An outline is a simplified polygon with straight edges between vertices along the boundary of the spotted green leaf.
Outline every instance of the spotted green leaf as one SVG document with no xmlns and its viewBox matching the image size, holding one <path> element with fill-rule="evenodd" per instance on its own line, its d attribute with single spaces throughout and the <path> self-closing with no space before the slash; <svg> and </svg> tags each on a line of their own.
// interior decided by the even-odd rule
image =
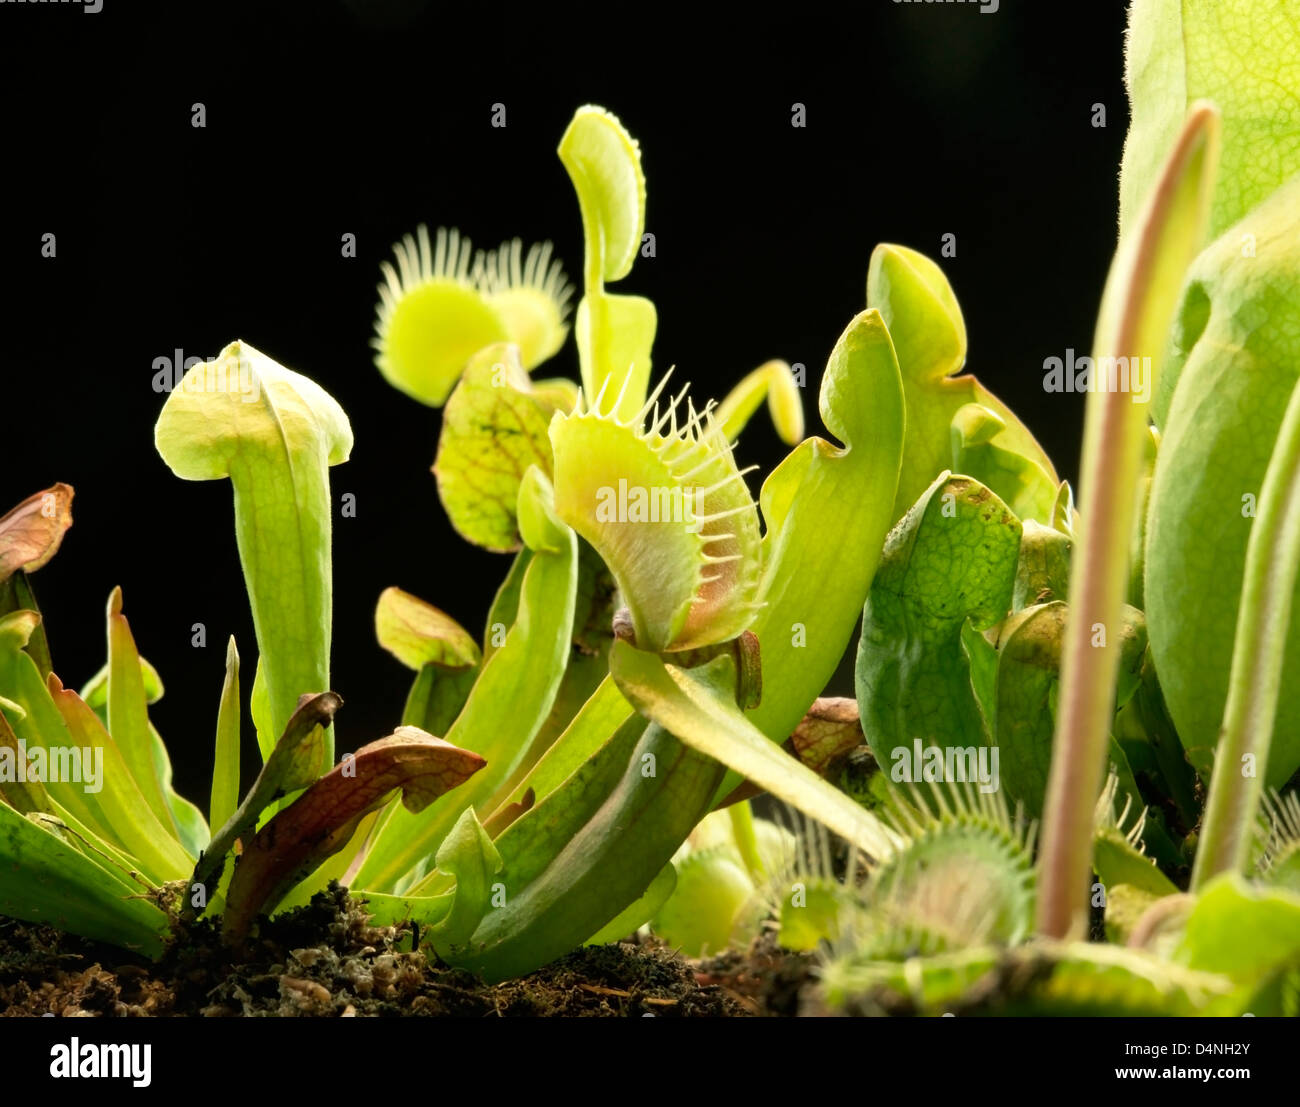
<svg viewBox="0 0 1300 1107">
<path fill-rule="evenodd" d="M 1132 120 L 1124 151 L 1120 197 L 1121 233 L 1129 232 L 1192 103 L 1200 98 L 1214 102 L 1223 115 L 1222 171 L 1215 189 L 1209 217 L 1209 237 L 1217 237 L 1300 170 L 1300 23 L 1291 0 L 1254 0 L 1247 4 L 1225 4 L 1212 0 L 1135 0 L 1130 9 L 1126 69 Z"/>
<path fill-rule="evenodd" d="M 472 356 L 446 406 L 434 469 L 442 502 L 453 525 L 466 540 L 491 550 L 508 551 L 519 549 L 516 503 L 523 474 L 535 464 L 549 477 L 552 469 L 551 450 L 547 435 L 547 418 L 531 394 L 531 384 L 520 363 L 517 347 L 507 344 L 487 346 Z"/>
</svg>

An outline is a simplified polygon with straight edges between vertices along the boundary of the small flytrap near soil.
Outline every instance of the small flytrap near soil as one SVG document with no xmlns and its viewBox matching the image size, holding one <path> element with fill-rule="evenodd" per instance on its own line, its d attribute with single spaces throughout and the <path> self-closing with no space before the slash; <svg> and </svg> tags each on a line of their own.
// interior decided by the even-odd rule
<svg viewBox="0 0 1300 1107">
<path fill-rule="evenodd" d="M 1129 39 L 1133 125 L 1125 155 L 1120 237 L 1089 358 L 1043 384 L 1089 392 L 1079 511 L 1050 459 L 1009 407 L 964 370 L 967 333 L 953 290 L 936 262 L 905 246 L 879 245 L 868 262 L 866 303 L 834 343 L 816 394 L 825 437 L 805 434 L 801 384 L 782 361 L 764 363 L 718 404 L 651 366 L 657 314 L 650 300 L 609 290 L 630 273 L 643 241 L 646 191 L 638 145 L 609 111 L 580 107 L 558 145 L 578 198 L 585 238 L 580 302 L 549 244 L 478 250 L 455 230 L 418 228 L 384 265 L 373 347 L 386 382 L 443 414 L 433 471 L 447 517 L 464 540 L 501 555 L 505 575 L 479 635 L 398 587 L 377 596 L 378 641 L 415 675 L 396 730 L 336 759 L 333 727 L 348 716 L 331 683 L 331 471 L 353 448 L 348 415 L 317 383 L 240 340 L 187 373 L 159 413 L 154 444 L 179 479 L 231 481 L 236 538 L 258 641 L 250 704 L 262 771 L 240 788 L 241 662 L 233 640 L 216 704 L 213 783 L 204 808 L 179 795 L 148 708 L 163 694 L 159 674 L 136 650 L 120 589 L 107 602 L 108 662 L 77 692 L 60 682 L 31 583 L 71 525 L 72 488 L 55 484 L 0 518 L 0 949 L 0 1004 L 14 1013 L 251 1015 L 1294 1014 L 1300 1011 L 1300 728 L 1277 704 L 1300 680 L 1292 606 L 1300 555 L 1300 155 L 1293 124 L 1273 117 L 1269 81 L 1226 76 L 1212 59 L 1233 48 L 1206 3 L 1184 3 L 1179 27 L 1138 2 Z M 1266 2 L 1237 17 L 1261 72 L 1297 65 L 1300 33 L 1280 32 Z M 752 489 L 740 434 L 765 402 L 790 454 Z M 861 619 L 854 700 L 821 698 Z M 535 375 L 565 347 L 572 326 L 581 381 Z M 764 792 L 784 804 L 760 819 L 749 804 Z M 1159 83 L 1175 61 L 1185 85 Z"/>
</svg>

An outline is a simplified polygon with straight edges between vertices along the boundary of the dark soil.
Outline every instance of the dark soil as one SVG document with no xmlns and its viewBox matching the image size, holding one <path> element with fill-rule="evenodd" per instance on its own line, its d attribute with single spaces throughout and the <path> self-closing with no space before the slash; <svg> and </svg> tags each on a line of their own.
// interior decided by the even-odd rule
<svg viewBox="0 0 1300 1107">
<path fill-rule="evenodd" d="M 583 949 L 519 980 L 488 986 L 466 972 L 430 962 L 423 953 L 413 952 L 409 927 L 371 927 L 363 910 L 335 885 L 307 906 L 262 923 L 259 935 L 237 954 L 223 946 L 216 928 L 204 922 L 184 932 L 158 963 L 48 928 L 0 917 L 0 1015 L 17 1016 L 386 1016 L 533 1017 L 537 1016 L 714 1017 L 797 1014 L 801 991 L 810 980 L 811 961 L 760 939 L 748 954 L 732 953 L 703 962 L 689 962 L 657 943 L 633 941 Z"/>
</svg>

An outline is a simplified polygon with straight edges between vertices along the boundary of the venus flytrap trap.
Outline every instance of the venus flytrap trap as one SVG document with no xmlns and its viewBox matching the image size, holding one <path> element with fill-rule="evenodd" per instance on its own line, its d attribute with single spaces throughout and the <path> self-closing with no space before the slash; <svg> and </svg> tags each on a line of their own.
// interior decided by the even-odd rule
<svg viewBox="0 0 1300 1107">
<path fill-rule="evenodd" d="M 393 248 L 398 268 L 385 261 L 382 266 L 385 282 L 378 287 L 381 297 L 375 327 L 376 365 L 391 384 L 423 403 L 440 408 L 459 379 L 466 362 L 482 348 L 505 341 L 517 346 L 528 371 L 557 353 L 567 334 L 566 317 L 571 290 L 548 242 L 532 247 L 524 260 L 519 239 L 505 243 L 498 251 L 478 252 L 454 229 L 439 228 L 432 246 L 427 228 L 421 224 L 415 236 L 407 236 Z"/>
</svg>

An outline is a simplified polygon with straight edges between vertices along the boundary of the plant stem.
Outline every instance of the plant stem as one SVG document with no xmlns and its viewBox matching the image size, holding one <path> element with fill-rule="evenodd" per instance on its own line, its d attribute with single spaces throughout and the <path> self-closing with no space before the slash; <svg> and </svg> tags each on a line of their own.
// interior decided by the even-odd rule
<svg viewBox="0 0 1300 1107">
<path fill-rule="evenodd" d="M 767 875 L 760 855 L 753 821 L 751 805 L 748 801 L 742 801 L 728 808 L 733 837 L 749 874 L 756 882 L 765 879 Z"/>
<path fill-rule="evenodd" d="M 1246 847 L 1257 811 L 1272 738 L 1291 617 L 1293 596 L 1300 560 L 1300 384 L 1293 390 L 1259 494 L 1258 513 L 1249 536 L 1234 643 L 1227 700 L 1206 807 L 1204 827 L 1193 870 L 1191 890 L 1196 891 L 1219 873 L 1243 871 Z M 1253 758 L 1252 772 L 1246 772 L 1246 757 Z"/>
<path fill-rule="evenodd" d="M 1093 810 L 1102 782 L 1111 727 L 1121 643 L 1119 630 L 1128 580 L 1129 556 L 1147 423 L 1145 406 L 1121 388 L 1102 388 L 1089 394 L 1081 470 L 1082 494 L 1080 560 L 1073 573 L 1062 657 L 1059 702 L 1038 866 L 1038 932 L 1050 937 L 1081 936 L 1086 928 L 1091 867 Z M 1193 105 L 1132 234 L 1121 242 L 1107 280 L 1094 341 L 1095 371 L 1102 373 L 1107 358 L 1150 366 L 1149 380 L 1159 368 L 1186 270 L 1203 236 L 1217 160 L 1219 114 L 1211 105 Z"/>
</svg>

